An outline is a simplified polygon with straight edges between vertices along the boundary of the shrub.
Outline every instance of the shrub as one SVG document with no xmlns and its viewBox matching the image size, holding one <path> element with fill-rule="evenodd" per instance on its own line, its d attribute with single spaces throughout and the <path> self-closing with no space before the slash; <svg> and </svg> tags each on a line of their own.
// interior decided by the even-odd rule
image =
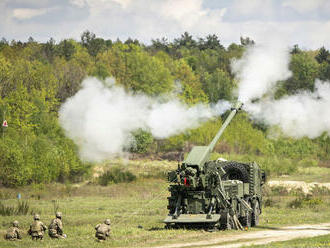
<svg viewBox="0 0 330 248">
<path fill-rule="evenodd" d="M 271 187 L 271 194 L 274 195 L 278 195 L 283 196 L 288 195 L 289 192 L 287 188 L 282 186 L 274 186 L 276 187 Z"/>
<path fill-rule="evenodd" d="M 314 159 L 310 158 L 305 158 L 303 159 L 298 162 L 298 166 L 301 167 L 317 167 L 318 165 L 318 161 Z"/>
<path fill-rule="evenodd" d="M 121 168 L 119 167 L 115 167 L 107 171 L 99 177 L 99 184 L 103 186 L 106 186 L 111 183 L 116 183 L 131 182 L 136 180 L 136 176 L 130 172 L 129 171 L 125 171 Z"/>
<path fill-rule="evenodd" d="M 153 142 L 153 138 L 151 134 L 141 129 L 140 129 L 133 133 L 134 139 L 135 141 L 130 150 L 135 153 L 145 153 L 147 152 L 149 147 Z"/>
<path fill-rule="evenodd" d="M 312 188 L 311 193 L 314 196 L 319 196 L 330 195 L 330 189 L 324 186 L 321 187 L 317 185 L 316 185 Z"/>
<path fill-rule="evenodd" d="M 301 196 L 288 203 L 288 207 L 296 209 L 297 208 L 302 208 L 306 207 L 313 208 L 323 203 L 322 199 L 314 197 L 310 196 L 312 195 L 309 195 L 305 196 Z"/>
<path fill-rule="evenodd" d="M 268 197 L 270 198 L 266 198 L 263 202 L 264 207 L 278 207 L 278 203 L 275 201 L 273 200 L 275 199 Z"/>
</svg>

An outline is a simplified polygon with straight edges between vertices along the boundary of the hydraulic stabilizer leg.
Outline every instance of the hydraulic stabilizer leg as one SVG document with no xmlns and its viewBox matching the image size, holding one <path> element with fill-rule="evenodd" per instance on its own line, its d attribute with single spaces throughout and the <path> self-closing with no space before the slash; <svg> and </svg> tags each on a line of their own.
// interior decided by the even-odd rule
<svg viewBox="0 0 330 248">
<path fill-rule="evenodd" d="M 210 203 L 210 207 L 207 215 L 207 219 L 211 219 L 211 215 L 214 208 L 214 206 L 216 201 L 214 197 L 213 196 Z"/>
<path fill-rule="evenodd" d="M 181 204 L 182 196 L 183 195 L 179 194 L 177 202 L 176 201 L 176 206 L 175 211 L 173 215 L 173 218 L 176 219 L 178 218 L 176 217 L 178 217 Z"/>
</svg>

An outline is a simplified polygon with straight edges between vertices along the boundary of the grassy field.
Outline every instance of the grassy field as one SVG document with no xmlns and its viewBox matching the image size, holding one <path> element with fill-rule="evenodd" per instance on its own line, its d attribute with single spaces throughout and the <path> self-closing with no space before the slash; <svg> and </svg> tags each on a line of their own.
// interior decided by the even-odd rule
<svg viewBox="0 0 330 248">
<path fill-rule="evenodd" d="M 69 236 L 64 240 L 50 240 L 47 234 L 43 242 L 32 242 L 26 234 L 29 225 L 32 221 L 32 215 L 20 216 L 1 216 L 0 229 L 0 235 L 2 236 L 13 220 L 17 219 L 20 223 L 21 228 L 24 232 L 23 241 L 17 242 L 8 242 L 0 239 L 0 247 L 129 247 L 138 247 L 205 239 L 226 235 L 230 235 L 239 231 L 216 232 L 212 233 L 201 230 L 165 230 L 162 221 L 167 214 L 167 183 L 164 179 L 166 170 L 175 167 L 177 163 L 165 163 L 164 168 L 160 169 L 155 162 L 138 161 L 140 162 L 127 162 L 127 168 L 138 175 L 136 181 L 129 183 L 111 184 L 105 187 L 94 184 L 97 179 L 78 185 L 66 184 L 36 185 L 18 189 L 0 189 L 1 202 L 6 205 L 16 205 L 16 193 L 21 193 L 23 199 L 27 199 L 30 207 L 30 213 L 35 212 L 41 214 L 41 220 L 48 226 L 57 209 L 63 213 L 64 232 Z M 330 221 L 330 198 L 328 194 L 321 195 L 319 194 L 312 198 L 318 200 L 310 202 L 294 193 L 286 194 L 279 192 L 273 192 L 268 189 L 265 198 L 266 203 L 259 227 L 250 229 L 252 231 L 273 227 L 306 223 L 318 223 Z M 109 217 L 112 222 L 112 233 L 109 241 L 101 244 L 95 241 L 94 234 L 94 226 Z M 104 165 L 97 170 L 106 171 L 109 165 Z M 303 202 L 299 206 L 299 201 Z"/>
<path fill-rule="evenodd" d="M 298 168 L 296 173 L 295 173 L 291 175 L 284 175 L 271 178 L 274 180 L 289 180 L 300 181 L 304 181 L 308 183 L 316 182 L 321 183 L 328 183 L 330 180 L 330 168 L 322 167 L 309 167 L 305 168 Z"/>
</svg>

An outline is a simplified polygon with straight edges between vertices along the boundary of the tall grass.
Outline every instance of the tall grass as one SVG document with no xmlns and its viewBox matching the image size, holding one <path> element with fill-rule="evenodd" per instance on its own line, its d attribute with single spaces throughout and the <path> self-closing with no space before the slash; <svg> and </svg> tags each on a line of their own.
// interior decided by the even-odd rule
<svg viewBox="0 0 330 248">
<path fill-rule="evenodd" d="M 26 215 L 29 213 L 30 207 L 29 203 L 28 201 L 24 201 L 18 200 L 16 206 L 7 206 L 2 202 L 0 202 L 0 215 L 4 216 L 21 215 Z"/>
</svg>

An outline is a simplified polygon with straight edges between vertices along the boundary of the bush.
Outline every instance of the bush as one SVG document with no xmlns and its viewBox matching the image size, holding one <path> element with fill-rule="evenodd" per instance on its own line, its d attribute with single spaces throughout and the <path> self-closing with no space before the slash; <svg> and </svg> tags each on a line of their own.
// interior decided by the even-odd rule
<svg viewBox="0 0 330 248">
<path fill-rule="evenodd" d="M 324 186 L 321 187 L 317 185 L 315 185 L 312 189 L 311 195 L 312 194 L 314 196 L 325 196 L 323 195 L 329 196 L 330 194 L 330 189 Z"/>
<path fill-rule="evenodd" d="M 141 153 L 139 154 L 145 153 L 149 150 L 148 149 L 153 142 L 153 138 L 151 134 L 141 129 L 140 129 L 133 133 L 134 139 L 135 141 L 130 150 L 135 153 Z"/>
<path fill-rule="evenodd" d="M 40 134 L 37 136 L 32 133 L 23 134 L 24 139 L 23 141 L 18 132 L 13 131 L 4 138 L 0 144 L 0 154 L 3 154 L 0 158 L 0 180 L 2 185 L 8 187 L 16 187 L 31 184 L 49 183 L 55 181 L 64 182 L 68 180 L 75 182 L 83 180 L 84 176 L 90 171 L 90 165 L 82 162 L 78 157 L 77 148 L 73 142 L 64 136 L 57 125 L 56 130 L 49 130 L 49 134 Z"/>
<path fill-rule="evenodd" d="M 99 184 L 103 186 L 107 186 L 108 184 L 115 183 L 131 182 L 136 180 L 136 176 L 130 172 L 129 171 L 125 171 L 121 168 L 119 167 L 115 167 L 107 171 L 99 177 Z"/>
<path fill-rule="evenodd" d="M 314 197 L 311 196 L 313 195 L 308 195 L 306 196 L 301 196 L 288 203 L 288 207 L 296 209 L 297 208 L 303 208 L 305 207 L 314 208 L 319 205 L 323 203 L 322 199 Z"/>
<path fill-rule="evenodd" d="M 303 159 L 298 162 L 298 166 L 301 167 L 317 167 L 318 165 L 318 161 L 314 159 L 310 158 L 305 158 Z"/>
<path fill-rule="evenodd" d="M 273 200 L 273 198 L 266 198 L 263 202 L 264 207 L 278 207 L 278 203 Z"/>
</svg>

